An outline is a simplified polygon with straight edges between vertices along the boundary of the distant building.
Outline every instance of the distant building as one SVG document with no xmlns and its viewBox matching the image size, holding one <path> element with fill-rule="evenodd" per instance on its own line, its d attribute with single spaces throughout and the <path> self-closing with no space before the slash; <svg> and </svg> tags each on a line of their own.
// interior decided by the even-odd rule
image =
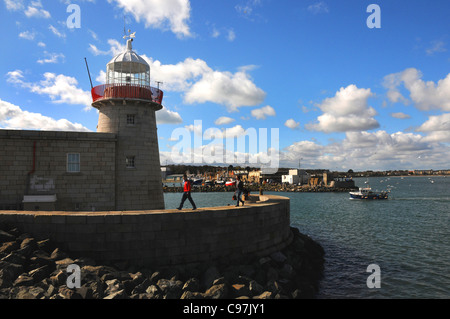
<svg viewBox="0 0 450 319">
<path fill-rule="evenodd" d="M 305 170 L 294 169 L 290 169 L 288 175 L 282 175 L 282 183 L 295 184 L 307 184 L 309 180 L 310 176 Z"/>
</svg>

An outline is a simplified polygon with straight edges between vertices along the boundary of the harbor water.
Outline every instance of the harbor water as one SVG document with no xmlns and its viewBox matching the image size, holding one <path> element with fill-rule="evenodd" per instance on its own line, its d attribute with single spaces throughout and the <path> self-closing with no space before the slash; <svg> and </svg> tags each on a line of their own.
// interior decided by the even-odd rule
<svg viewBox="0 0 450 319">
<path fill-rule="evenodd" d="M 382 190 L 391 189 L 389 200 L 374 200 L 370 201 L 350 200 L 348 193 L 275 193 L 291 198 L 291 225 L 321 244 L 325 251 L 325 269 L 318 298 L 326 299 L 331 298 L 394 298 L 449 299 L 450 293 L 450 177 L 434 176 L 432 177 L 392 177 L 355 179 L 356 185 L 360 187 L 371 186 L 373 190 Z M 192 196 L 198 207 L 235 205 L 231 193 L 193 193 Z M 372 271 L 368 272 L 368 266 L 374 264 L 379 267 L 380 288 L 368 288 L 368 276 L 373 277 Z M 166 209 L 177 208 L 181 199 L 181 193 L 165 193 Z M 184 209 L 191 209 L 190 203 L 186 200 Z"/>
</svg>

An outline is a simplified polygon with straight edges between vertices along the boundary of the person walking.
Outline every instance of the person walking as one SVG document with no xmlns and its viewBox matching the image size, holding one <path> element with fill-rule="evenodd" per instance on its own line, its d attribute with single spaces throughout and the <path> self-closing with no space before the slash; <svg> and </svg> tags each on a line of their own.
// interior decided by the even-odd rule
<svg viewBox="0 0 450 319">
<path fill-rule="evenodd" d="M 181 210 L 187 198 L 189 200 L 193 208 L 193 210 L 196 210 L 197 209 L 195 204 L 191 196 L 191 181 L 188 179 L 186 174 L 183 175 L 184 183 L 184 191 L 181 202 L 178 208 L 176 209 Z"/>
<path fill-rule="evenodd" d="M 239 207 L 239 203 L 242 202 L 242 206 L 244 206 L 244 201 L 242 200 L 242 196 L 244 188 L 243 182 L 240 180 L 240 176 L 237 176 L 236 184 L 237 202 L 236 207 Z"/>
</svg>

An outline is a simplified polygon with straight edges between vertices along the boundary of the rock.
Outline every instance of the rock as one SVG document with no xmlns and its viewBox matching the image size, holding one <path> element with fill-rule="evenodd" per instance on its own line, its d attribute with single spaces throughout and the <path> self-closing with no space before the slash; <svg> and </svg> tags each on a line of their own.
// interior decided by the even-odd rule
<svg viewBox="0 0 450 319">
<path fill-rule="evenodd" d="M 22 286 L 28 286 L 28 287 L 33 285 L 35 281 L 34 280 L 32 277 L 25 275 L 21 275 L 14 281 L 13 286 L 17 287 Z"/>
<path fill-rule="evenodd" d="M 107 280 L 106 283 L 107 287 L 105 291 L 105 295 L 110 295 L 118 291 L 123 290 L 124 290 L 123 284 L 117 279 Z"/>
<path fill-rule="evenodd" d="M 30 277 L 32 277 L 36 283 L 46 278 L 50 275 L 51 271 L 49 266 L 47 265 L 45 265 L 41 267 L 33 270 L 28 273 Z"/>
<path fill-rule="evenodd" d="M 55 248 L 51 254 L 50 258 L 55 261 L 58 260 L 62 260 L 68 257 L 69 256 L 58 248 Z"/>
<path fill-rule="evenodd" d="M 61 260 L 56 260 L 55 263 L 59 269 L 64 268 L 62 269 L 66 269 L 68 265 L 72 264 L 75 262 L 70 258 L 66 258 Z"/>
<path fill-rule="evenodd" d="M 201 286 L 205 289 L 209 288 L 213 284 L 214 280 L 220 277 L 222 277 L 221 276 L 218 270 L 215 266 L 210 266 L 203 275 L 201 281 Z"/>
<path fill-rule="evenodd" d="M 200 284 L 197 278 L 191 278 L 187 280 L 182 289 L 183 291 L 198 292 L 200 289 Z"/>
<path fill-rule="evenodd" d="M 50 252 L 52 244 L 51 243 L 50 239 L 46 239 L 37 242 L 38 248 L 38 249 L 42 250 L 46 252 Z"/>
<path fill-rule="evenodd" d="M 253 280 L 249 283 L 249 284 L 248 288 L 250 293 L 252 296 L 256 296 L 262 294 L 264 290 L 263 286 L 258 283 L 257 281 Z"/>
<path fill-rule="evenodd" d="M 231 293 L 234 298 L 240 297 L 242 296 L 246 296 L 250 295 L 250 292 L 248 286 L 244 284 L 234 284 L 232 285 L 231 286 Z"/>
<path fill-rule="evenodd" d="M 52 284 L 53 285 L 58 287 L 61 285 L 65 284 L 67 280 L 67 274 L 65 271 L 59 270 L 55 275 L 50 277 L 50 281 Z"/>
<path fill-rule="evenodd" d="M 50 271 L 48 272 L 50 273 L 56 269 L 56 265 L 54 261 L 52 260 L 46 255 L 35 252 L 36 253 L 33 253 L 34 256 L 30 258 L 29 262 L 29 266 L 28 269 L 35 269 L 47 266 Z"/>
<path fill-rule="evenodd" d="M 161 278 L 162 280 L 162 276 L 161 272 L 159 272 L 157 271 L 153 273 L 150 278 L 150 282 L 153 284 L 156 284 Z"/>
<path fill-rule="evenodd" d="M 1 261 L 4 261 L 10 263 L 24 266 L 26 262 L 26 258 L 23 256 L 15 252 L 11 252 L 10 254 L 2 258 Z"/>
<path fill-rule="evenodd" d="M 199 292 L 185 291 L 180 298 L 181 299 L 205 299 L 204 295 L 203 294 Z"/>
<path fill-rule="evenodd" d="M 58 290 L 54 285 L 50 284 L 48 287 L 47 291 L 46 291 L 45 295 L 49 298 L 54 295 L 58 292 Z"/>
<path fill-rule="evenodd" d="M 23 239 L 23 240 L 20 245 L 20 248 L 24 248 L 25 247 L 30 246 L 33 251 L 37 249 L 38 249 L 38 245 L 36 239 L 31 237 L 30 237 Z"/>
<path fill-rule="evenodd" d="M 85 284 L 81 287 L 85 286 L 89 288 L 92 292 L 92 298 L 95 299 L 103 299 L 103 298 L 105 295 L 105 290 L 107 287 L 107 285 L 103 282 L 99 280 L 97 281 L 92 281 Z"/>
<path fill-rule="evenodd" d="M 16 250 L 20 247 L 18 243 L 14 241 L 10 241 L 12 242 L 7 242 L 3 243 L 0 247 L 0 256 L 2 255 L 6 255 L 11 253 L 12 251 Z"/>
<path fill-rule="evenodd" d="M 70 289 L 66 286 L 61 286 L 58 291 L 58 295 L 64 299 L 82 299 L 82 296 L 74 289 Z"/>
<path fill-rule="evenodd" d="M 136 286 L 131 293 L 132 295 L 135 294 L 143 294 L 147 289 L 150 285 L 151 284 L 149 279 L 145 278 L 144 281 Z"/>
<path fill-rule="evenodd" d="M 259 265 L 263 266 L 269 264 L 271 260 L 271 258 L 269 257 L 264 257 L 260 258 L 258 262 L 259 262 Z"/>
<path fill-rule="evenodd" d="M 0 243 L 10 242 L 15 241 L 16 237 L 13 235 L 5 231 L 1 230 L 0 231 Z"/>
<path fill-rule="evenodd" d="M 156 285 L 151 285 L 147 288 L 146 292 L 148 299 L 162 299 L 163 295 L 163 294 L 160 288 Z"/>
<path fill-rule="evenodd" d="M 182 282 L 178 280 L 173 280 L 161 279 L 157 282 L 157 286 L 161 289 L 162 293 L 165 297 L 165 299 L 178 299 L 181 297 L 183 284 Z"/>
<path fill-rule="evenodd" d="M 21 288 L 17 293 L 16 291 L 15 298 L 18 299 L 40 299 L 44 297 L 46 292 L 43 288 L 34 286 L 32 287 L 19 287 Z"/>
<path fill-rule="evenodd" d="M 269 291 L 266 291 L 261 294 L 257 296 L 253 297 L 253 299 L 272 299 L 273 297 L 273 293 Z"/>
<path fill-rule="evenodd" d="M 276 281 L 278 278 L 279 277 L 278 272 L 275 268 L 271 267 L 269 267 L 266 273 L 267 282 L 268 281 Z"/>
<path fill-rule="evenodd" d="M 226 299 L 228 294 L 228 289 L 226 284 L 218 284 L 220 285 L 215 285 L 208 289 L 203 295 L 205 298 L 206 299 Z"/>
<path fill-rule="evenodd" d="M 271 254 L 270 257 L 272 260 L 278 263 L 282 263 L 286 261 L 287 258 L 282 252 L 278 251 L 276 252 Z"/>
<path fill-rule="evenodd" d="M 12 282 L 21 274 L 23 273 L 23 267 L 24 266 L 15 264 L 2 261 L 0 261 L 0 270 L 1 270 L 0 274 L 0 278 L 4 280 L 8 280 Z"/>
</svg>

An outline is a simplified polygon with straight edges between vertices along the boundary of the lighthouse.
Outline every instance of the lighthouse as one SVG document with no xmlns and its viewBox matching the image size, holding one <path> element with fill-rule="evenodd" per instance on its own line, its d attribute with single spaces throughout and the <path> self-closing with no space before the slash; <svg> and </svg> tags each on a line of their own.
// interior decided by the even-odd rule
<svg viewBox="0 0 450 319">
<path fill-rule="evenodd" d="M 99 111 L 97 133 L 116 133 L 115 172 L 115 210 L 147 210 L 164 209 L 164 204 L 156 121 L 156 111 L 162 109 L 163 92 L 158 88 L 150 87 L 150 65 L 133 50 L 134 33 L 127 41 L 126 51 L 115 56 L 106 66 L 106 83 L 92 88 L 93 107 Z"/>
</svg>

